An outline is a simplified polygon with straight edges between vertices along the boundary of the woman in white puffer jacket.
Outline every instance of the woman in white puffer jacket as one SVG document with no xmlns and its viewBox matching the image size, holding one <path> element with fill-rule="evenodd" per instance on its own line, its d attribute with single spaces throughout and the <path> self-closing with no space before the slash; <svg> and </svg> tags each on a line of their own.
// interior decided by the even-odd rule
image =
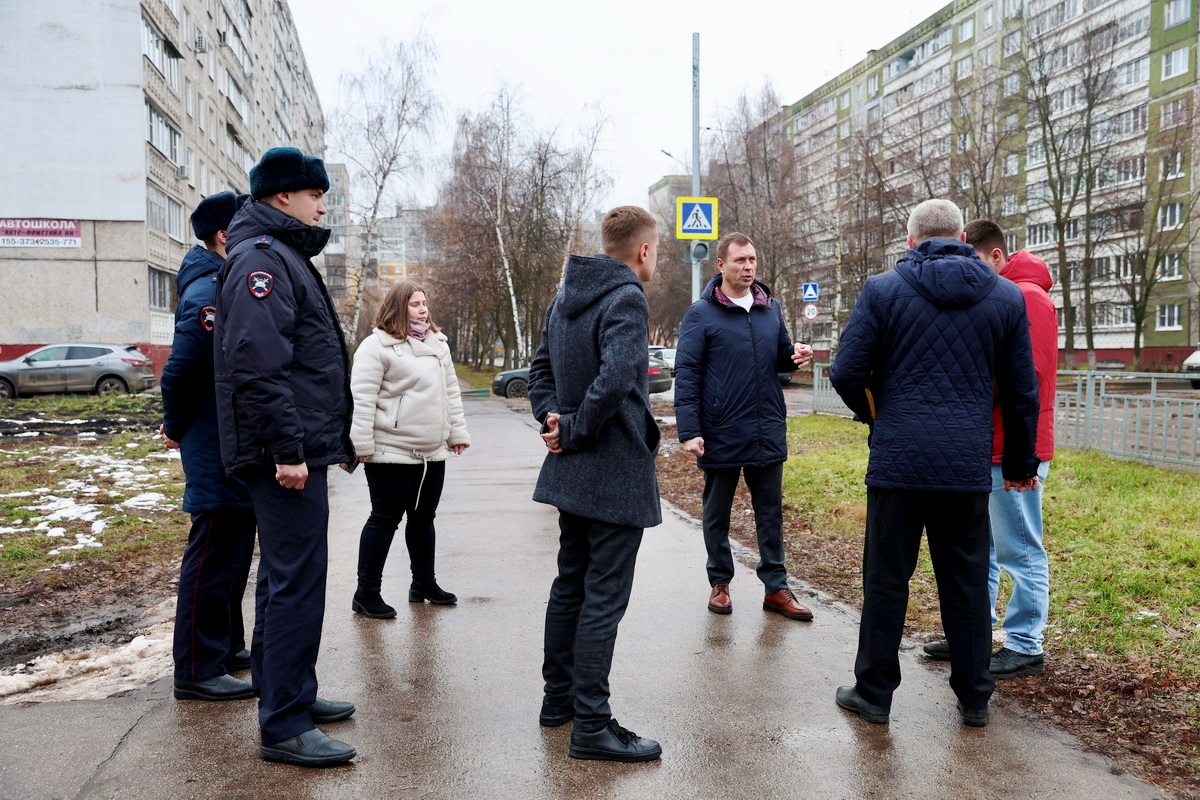
<svg viewBox="0 0 1200 800">
<path fill-rule="evenodd" d="M 431 321 L 425 293 L 418 285 L 407 282 L 391 287 L 378 312 L 373 333 L 362 342 L 355 353 L 351 382 L 354 404 L 351 438 L 359 462 L 364 462 L 371 500 L 371 513 L 361 533 L 358 566 L 358 585 L 351 605 L 355 612 L 374 618 L 393 618 L 397 611 L 382 600 L 381 589 L 383 568 L 396 530 L 402 518 L 407 516 L 405 535 L 412 575 L 408 601 L 446 605 L 456 603 L 456 596 L 439 588 L 435 576 L 435 516 L 444 481 L 446 459 L 470 446 L 459 387 L 446 338 Z"/>
</svg>

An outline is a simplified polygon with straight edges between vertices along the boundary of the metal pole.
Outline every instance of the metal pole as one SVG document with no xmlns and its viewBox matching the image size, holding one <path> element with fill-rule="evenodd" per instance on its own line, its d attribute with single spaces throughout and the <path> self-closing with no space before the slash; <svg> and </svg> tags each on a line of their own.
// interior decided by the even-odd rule
<svg viewBox="0 0 1200 800">
<path fill-rule="evenodd" d="M 692 197 L 700 197 L 700 131 L 699 120 L 700 116 L 699 99 L 699 32 L 693 32 L 693 64 L 692 68 L 693 88 L 692 153 L 693 166 L 692 175 Z M 701 287 L 701 261 L 692 259 L 692 302 L 699 300 Z"/>
</svg>

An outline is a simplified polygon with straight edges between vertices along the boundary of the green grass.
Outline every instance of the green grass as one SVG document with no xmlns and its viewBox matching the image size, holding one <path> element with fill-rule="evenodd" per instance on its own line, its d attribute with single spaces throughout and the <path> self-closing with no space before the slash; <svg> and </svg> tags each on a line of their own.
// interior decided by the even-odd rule
<svg viewBox="0 0 1200 800">
<path fill-rule="evenodd" d="M 1168 660 L 1177 677 L 1200 677 L 1200 538 L 1196 533 L 1196 517 L 1200 504 L 1200 475 L 1121 460 L 1097 453 L 1059 448 L 1051 468 L 1044 496 L 1045 542 L 1051 561 L 1051 600 L 1046 649 L 1080 651 L 1111 659 Z M 866 430 L 861 424 L 833 416 L 814 416 L 789 420 L 790 457 L 785 466 L 785 500 L 808 520 L 815 534 L 861 544 L 865 509 Z M 937 601 L 925 550 L 914 581 L 911 614 L 921 624 L 936 624 Z M 1000 607 L 1002 613 L 1006 590 L 1002 584 Z M 923 619 L 919 610 L 934 610 Z"/>
<path fill-rule="evenodd" d="M 472 388 L 479 389 L 491 389 L 493 378 L 500 370 L 493 368 L 478 370 L 471 366 L 456 364 L 455 369 L 458 377 L 462 380 L 467 382 Z"/>
</svg>

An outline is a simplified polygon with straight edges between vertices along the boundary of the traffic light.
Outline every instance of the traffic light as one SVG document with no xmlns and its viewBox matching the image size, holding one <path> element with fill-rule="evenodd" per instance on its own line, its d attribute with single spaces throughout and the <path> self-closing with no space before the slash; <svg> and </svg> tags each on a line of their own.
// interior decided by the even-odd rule
<svg viewBox="0 0 1200 800">
<path fill-rule="evenodd" d="M 701 241 L 695 241 L 690 244 L 690 257 L 693 261 L 700 262 L 707 260 L 709 253 L 709 246 L 707 242 Z"/>
</svg>

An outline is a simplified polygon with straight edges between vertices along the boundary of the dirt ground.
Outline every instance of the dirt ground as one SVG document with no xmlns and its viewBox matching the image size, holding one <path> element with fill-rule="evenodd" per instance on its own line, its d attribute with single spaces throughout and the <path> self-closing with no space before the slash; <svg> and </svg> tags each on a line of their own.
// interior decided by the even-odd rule
<svg viewBox="0 0 1200 800">
<path fill-rule="evenodd" d="M 1194 760 L 1200 743 L 1193 741 L 1193 719 L 1177 710 L 1182 704 L 1164 704 L 1161 699 L 1176 692 L 1198 697 L 1196 685 L 1171 680 L 1161 666 L 1130 661 L 1119 668 L 1098 668 L 1099 661 L 1085 653 L 1055 652 L 1047 658 L 1045 674 L 1000 682 L 992 702 L 998 706 L 1017 708 L 1077 737 L 1083 744 L 1115 762 L 1114 770 L 1128 770 L 1180 800 L 1200 799 L 1200 765 Z M 812 531 L 806 520 L 785 502 L 784 525 L 789 572 L 810 585 L 850 605 L 861 607 L 861 541 L 850 542 Z M 663 448 L 658 465 L 658 478 L 662 497 L 699 520 L 704 479 L 692 456 L 678 449 L 675 428 L 663 425 Z M 730 534 L 743 544 L 756 549 L 749 496 L 743 484 L 736 495 Z M 941 629 L 921 627 L 911 615 L 905 635 L 924 642 L 941 637 Z"/>
</svg>

